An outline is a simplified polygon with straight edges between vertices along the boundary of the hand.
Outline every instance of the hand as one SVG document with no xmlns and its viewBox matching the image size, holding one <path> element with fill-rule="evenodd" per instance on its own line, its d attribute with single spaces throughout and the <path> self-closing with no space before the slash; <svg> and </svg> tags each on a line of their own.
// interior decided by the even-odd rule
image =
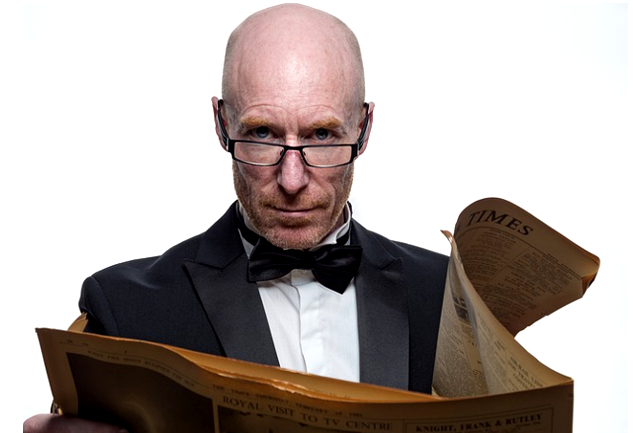
<svg viewBox="0 0 633 433">
<path fill-rule="evenodd" d="M 79 418 L 61 415 L 51 414 L 39 414 L 27 419 L 23 424 L 23 433 L 115 433 L 128 433 L 125 429 L 115 426 L 99 422 L 91 421 Z"/>
</svg>

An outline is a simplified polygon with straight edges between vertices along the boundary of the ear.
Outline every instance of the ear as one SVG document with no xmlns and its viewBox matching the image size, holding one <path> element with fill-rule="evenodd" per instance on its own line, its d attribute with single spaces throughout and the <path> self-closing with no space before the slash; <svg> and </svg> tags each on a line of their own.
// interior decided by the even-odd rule
<svg viewBox="0 0 633 433">
<path fill-rule="evenodd" d="M 228 150 L 226 144 L 225 144 L 220 130 L 219 121 L 219 114 L 218 116 L 219 108 L 219 103 L 220 99 L 216 96 L 212 97 L 212 102 L 214 115 L 215 131 L 221 145 L 224 150 Z"/>
<path fill-rule="evenodd" d="M 364 152 L 367 147 L 370 135 L 373 122 L 373 113 L 375 105 L 373 102 L 368 102 L 368 122 L 363 144 L 360 149 L 359 154 L 360 155 Z M 359 132 L 363 125 L 364 119 L 364 115 L 359 126 Z"/>
</svg>

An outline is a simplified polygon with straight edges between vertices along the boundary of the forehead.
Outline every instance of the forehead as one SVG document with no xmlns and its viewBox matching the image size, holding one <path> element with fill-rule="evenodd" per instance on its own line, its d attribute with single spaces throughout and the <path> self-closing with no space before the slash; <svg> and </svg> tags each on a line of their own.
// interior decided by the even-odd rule
<svg viewBox="0 0 633 433">
<path fill-rule="evenodd" d="M 267 59 L 250 58 L 243 63 L 239 71 L 235 76 L 235 89 L 234 94 L 239 104 L 245 107 L 260 104 L 270 104 L 295 110 L 307 109 L 314 105 L 327 105 L 342 109 L 354 100 L 354 80 L 350 73 L 339 64 L 332 63 L 331 59 L 314 56 L 306 60 L 305 56 L 298 56 L 287 54 L 283 56 L 277 56 L 277 62 L 272 62 Z"/>
</svg>

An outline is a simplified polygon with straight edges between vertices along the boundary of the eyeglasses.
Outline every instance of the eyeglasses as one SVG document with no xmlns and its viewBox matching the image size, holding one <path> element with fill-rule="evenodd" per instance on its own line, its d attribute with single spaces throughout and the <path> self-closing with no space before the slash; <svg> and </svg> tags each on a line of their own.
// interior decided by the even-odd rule
<svg viewBox="0 0 633 433">
<path fill-rule="evenodd" d="M 222 101 L 218 101 L 218 121 L 223 143 L 226 148 L 231 154 L 233 159 L 246 164 L 258 166 L 274 166 L 279 164 L 289 150 L 298 151 L 307 166 L 321 168 L 329 168 L 347 165 L 354 161 L 363 145 L 369 121 L 369 105 L 364 103 L 366 114 L 360 134 L 356 142 L 352 144 L 334 144 L 291 146 L 283 144 L 246 140 L 235 140 L 230 138 L 224 124 L 221 113 Z"/>
</svg>

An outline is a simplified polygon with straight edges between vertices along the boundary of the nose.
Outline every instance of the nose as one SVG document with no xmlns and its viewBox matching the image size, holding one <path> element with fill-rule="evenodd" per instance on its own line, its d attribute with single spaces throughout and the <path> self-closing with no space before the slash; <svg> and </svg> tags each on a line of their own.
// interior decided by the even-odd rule
<svg viewBox="0 0 633 433">
<path fill-rule="evenodd" d="M 305 164 L 299 150 L 288 150 L 284 156 L 279 166 L 277 181 L 281 188 L 287 193 L 294 196 L 306 187 L 309 181 L 309 169 Z"/>
</svg>

